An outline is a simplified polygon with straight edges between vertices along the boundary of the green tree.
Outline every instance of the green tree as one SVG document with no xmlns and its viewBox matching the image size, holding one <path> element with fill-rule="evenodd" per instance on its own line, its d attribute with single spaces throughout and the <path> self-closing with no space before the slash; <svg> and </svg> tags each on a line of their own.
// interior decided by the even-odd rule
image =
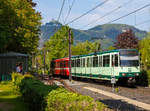
<svg viewBox="0 0 150 111">
<path fill-rule="evenodd" d="M 150 32 L 147 37 L 140 41 L 139 46 L 140 56 L 141 54 L 140 58 L 141 56 L 141 63 L 142 65 L 140 66 L 144 66 L 141 68 L 145 71 L 142 71 L 145 73 L 141 73 L 144 75 L 141 76 L 142 80 L 141 78 L 142 82 L 143 83 L 147 81 L 150 86 Z M 143 78 L 145 78 L 144 80 L 143 82 Z"/>
<path fill-rule="evenodd" d="M 111 50 L 117 49 L 115 48 L 116 47 L 110 46 L 106 49 Z"/>
<path fill-rule="evenodd" d="M 141 54 L 141 59 L 143 66 L 144 64 L 144 69 L 147 70 L 149 66 L 150 69 L 150 32 L 147 37 L 140 41 L 139 46 L 139 50 Z"/>
<path fill-rule="evenodd" d="M 9 51 L 13 51 L 27 53 L 35 52 L 38 46 L 39 36 L 39 27 L 41 23 L 41 17 L 40 13 L 35 11 L 33 8 L 32 0 L 26 1 L 28 0 L 1 0 L 0 3 L 0 43 L 0 53 Z"/>
<path fill-rule="evenodd" d="M 50 65 L 50 61 L 53 59 L 61 58 L 66 57 L 68 57 L 68 52 L 69 40 L 69 36 L 68 38 L 69 34 L 69 27 L 67 26 L 63 26 L 51 37 L 50 38 L 44 45 L 43 49 L 41 50 L 46 51 L 45 58 L 45 62 L 48 68 Z M 71 30 L 71 38 L 73 44 L 73 34 Z"/>
<path fill-rule="evenodd" d="M 96 41 L 92 43 L 92 42 L 87 41 L 85 42 L 80 42 L 74 46 L 72 46 L 72 55 L 81 55 L 88 54 L 94 52 L 102 50 L 101 49 L 100 41 Z"/>
</svg>

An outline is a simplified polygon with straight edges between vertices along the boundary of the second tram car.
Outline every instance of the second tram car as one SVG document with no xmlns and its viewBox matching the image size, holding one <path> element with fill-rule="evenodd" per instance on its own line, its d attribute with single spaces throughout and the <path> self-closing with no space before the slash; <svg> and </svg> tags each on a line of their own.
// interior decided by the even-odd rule
<svg viewBox="0 0 150 111">
<path fill-rule="evenodd" d="M 139 76 L 140 72 L 139 55 L 138 51 L 135 49 L 119 49 L 115 50 L 107 51 L 93 53 L 91 54 L 75 56 L 72 56 L 71 60 L 72 62 L 72 76 L 74 77 L 89 78 L 94 79 L 111 80 L 111 79 L 113 76 L 116 80 L 117 81 L 119 80 L 130 83 L 134 83 L 135 81 L 135 77 L 138 76 Z M 64 59 L 59 59 L 55 60 L 56 64 L 55 65 L 55 69 L 54 74 L 59 74 L 69 76 L 69 70 L 68 65 L 69 59 L 67 58 L 62 58 Z M 65 63 L 58 63 L 56 62 L 60 60 L 65 61 Z M 58 71 L 58 65 L 60 69 L 62 69 Z M 63 65 L 67 63 L 67 65 L 63 66 Z"/>
<path fill-rule="evenodd" d="M 69 75 L 69 67 L 68 66 L 69 58 L 60 58 L 62 59 L 57 59 L 52 61 L 52 65 L 51 69 L 53 74 L 55 75 L 53 76 L 61 76 L 59 75 L 64 76 L 68 77 Z"/>
</svg>

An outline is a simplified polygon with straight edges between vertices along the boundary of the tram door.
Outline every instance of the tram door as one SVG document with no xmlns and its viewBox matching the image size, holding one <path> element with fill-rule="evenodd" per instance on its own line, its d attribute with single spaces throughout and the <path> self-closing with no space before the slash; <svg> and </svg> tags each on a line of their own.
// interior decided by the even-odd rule
<svg viewBox="0 0 150 111">
<path fill-rule="evenodd" d="M 115 76 L 118 72 L 117 68 L 119 63 L 117 62 L 119 62 L 119 58 L 118 54 L 115 54 L 111 55 L 111 68 L 112 66 L 111 71 L 111 76 Z"/>
<path fill-rule="evenodd" d="M 111 77 L 114 77 L 114 72 L 115 60 L 115 55 L 111 55 L 111 67 L 112 65 L 111 70 Z"/>
</svg>

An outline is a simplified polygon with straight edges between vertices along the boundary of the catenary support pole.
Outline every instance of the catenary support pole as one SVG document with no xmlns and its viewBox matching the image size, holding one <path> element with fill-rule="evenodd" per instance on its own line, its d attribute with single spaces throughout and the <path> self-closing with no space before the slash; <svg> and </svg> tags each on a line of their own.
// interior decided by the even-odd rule
<svg viewBox="0 0 150 111">
<path fill-rule="evenodd" d="M 69 27 L 69 80 L 71 83 L 72 79 L 71 66 L 71 29 Z"/>
</svg>

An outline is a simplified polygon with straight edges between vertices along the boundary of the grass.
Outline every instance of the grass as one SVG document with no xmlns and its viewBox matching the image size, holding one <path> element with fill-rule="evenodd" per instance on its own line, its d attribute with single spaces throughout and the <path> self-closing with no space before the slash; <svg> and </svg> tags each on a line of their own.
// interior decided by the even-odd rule
<svg viewBox="0 0 150 111">
<path fill-rule="evenodd" d="M 0 111 L 29 111 L 29 110 L 26 104 L 22 101 L 21 96 L 21 95 L 16 89 L 13 85 L 14 84 L 10 81 L 4 81 L 6 82 L 1 82 L 0 85 Z"/>
</svg>

